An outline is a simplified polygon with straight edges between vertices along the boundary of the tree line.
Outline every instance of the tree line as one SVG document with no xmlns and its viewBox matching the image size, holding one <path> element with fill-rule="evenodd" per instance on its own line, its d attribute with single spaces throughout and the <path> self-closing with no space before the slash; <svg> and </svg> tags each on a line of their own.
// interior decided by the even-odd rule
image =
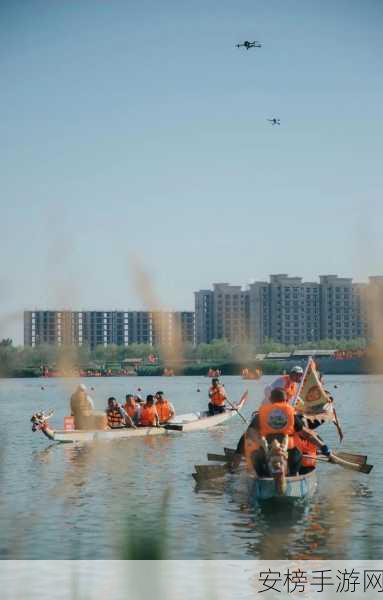
<svg viewBox="0 0 383 600">
<path fill-rule="evenodd" d="M 99 346 L 92 350 L 86 346 L 79 346 L 59 347 L 51 345 L 43 345 L 34 347 L 24 346 L 15 346 L 10 338 L 0 341 L 0 377 L 17 376 L 40 375 L 43 367 L 56 368 L 71 368 L 96 369 L 112 364 L 121 364 L 126 359 L 142 359 L 142 363 L 150 363 L 147 358 L 155 359 L 155 364 L 164 365 L 162 349 L 144 344 L 133 344 L 129 346 L 110 345 L 105 347 Z M 215 340 L 208 344 L 204 343 L 196 346 L 188 344 L 183 347 L 178 362 L 186 361 L 190 363 L 215 363 L 230 362 L 244 364 L 254 360 L 257 354 L 266 354 L 270 352 L 290 352 L 301 349 L 315 349 L 359 350 L 366 348 L 366 341 L 361 338 L 351 340 L 326 340 L 298 345 L 285 345 L 269 340 L 256 348 L 250 344 L 232 344 L 225 340 Z"/>
</svg>

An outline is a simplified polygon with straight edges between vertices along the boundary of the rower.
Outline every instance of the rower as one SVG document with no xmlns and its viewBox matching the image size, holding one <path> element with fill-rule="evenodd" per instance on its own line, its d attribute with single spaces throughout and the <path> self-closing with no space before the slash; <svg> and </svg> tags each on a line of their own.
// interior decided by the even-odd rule
<svg viewBox="0 0 383 600">
<path fill-rule="evenodd" d="M 296 396 L 298 392 L 298 388 L 303 376 L 304 372 L 301 366 L 296 365 L 290 370 L 289 374 L 283 375 L 279 377 L 269 386 L 265 387 L 265 396 L 262 405 L 270 404 L 270 394 L 273 389 L 281 389 L 285 391 L 286 397 L 287 402 L 291 404 Z"/>
<path fill-rule="evenodd" d="M 140 411 L 140 407 L 133 394 L 127 394 L 126 396 L 126 400 L 124 405 L 124 409 L 127 414 L 132 420 L 135 425 L 139 424 Z"/>
<path fill-rule="evenodd" d="M 253 466 L 260 477 L 269 477 L 266 466 L 266 458 L 264 449 L 261 444 L 263 436 L 269 444 L 274 438 L 281 442 L 284 436 L 288 436 L 288 466 L 290 475 L 295 475 L 299 472 L 302 465 L 302 453 L 297 435 L 299 432 L 299 438 L 307 441 L 320 450 L 326 456 L 331 456 L 331 452 L 321 439 L 305 427 L 303 417 L 296 413 L 295 409 L 288 403 L 285 391 L 279 388 L 274 388 L 270 394 L 270 403 L 261 406 L 260 410 L 254 416 L 247 430 L 240 439 L 232 463 L 232 467 L 238 466 L 242 456 L 245 456 L 249 463 Z M 316 465 L 311 465 L 310 470 Z"/>
<path fill-rule="evenodd" d="M 174 407 L 171 402 L 164 397 L 164 391 L 158 391 L 155 395 L 156 400 L 155 407 L 156 408 L 160 424 L 168 423 L 172 418 L 176 415 Z"/>
<path fill-rule="evenodd" d="M 225 411 L 225 401 L 227 397 L 226 392 L 224 386 L 220 383 L 218 378 L 212 378 L 212 384 L 209 390 L 209 397 L 210 401 L 208 405 L 208 410 L 210 415 L 218 414 Z"/>
<path fill-rule="evenodd" d="M 146 396 L 146 401 L 141 408 L 140 416 L 140 420 L 139 422 L 140 426 L 149 427 L 154 427 L 159 426 L 159 419 L 156 408 L 154 405 L 154 396 L 150 394 Z"/>
<path fill-rule="evenodd" d="M 131 418 L 126 412 L 119 404 L 115 397 L 109 397 L 107 402 L 108 402 L 107 408 L 105 412 L 107 416 L 108 422 L 108 426 L 111 428 L 131 427 L 136 428 L 136 427 Z"/>
</svg>

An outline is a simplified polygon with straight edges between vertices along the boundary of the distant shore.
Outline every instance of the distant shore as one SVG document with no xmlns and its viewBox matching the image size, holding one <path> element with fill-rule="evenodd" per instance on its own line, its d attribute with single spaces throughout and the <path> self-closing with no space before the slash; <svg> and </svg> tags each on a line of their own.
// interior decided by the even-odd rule
<svg viewBox="0 0 383 600">
<path fill-rule="evenodd" d="M 276 361 L 266 360 L 243 363 L 212 361 L 203 364 L 198 363 L 185 366 L 169 365 L 168 369 L 162 366 L 143 366 L 138 368 L 136 372 L 132 372 L 128 374 L 115 372 L 105 374 L 93 375 L 86 374 L 80 375 L 75 373 L 70 377 L 90 377 L 94 378 L 144 376 L 167 376 L 164 372 L 171 370 L 175 376 L 208 376 L 209 368 L 217 369 L 223 375 L 241 376 L 243 368 L 247 368 L 251 371 L 260 370 L 263 375 L 276 375 L 288 372 L 291 367 L 297 364 L 305 366 L 307 360 L 291 360 Z M 363 358 L 353 358 L 341 360 L 336 360 L 332 358 L 318 358 L 316 362 L 320 372 L 326 375 L 360 375 L 383 374 L 383 366 L 373 367 Z M 59 375 L 43 376 L 40 369 L 23 369 L 8 375 L 2 379 L 17 378 L 38 378 L 47 379 L 60 377 Z"/>
</svg>

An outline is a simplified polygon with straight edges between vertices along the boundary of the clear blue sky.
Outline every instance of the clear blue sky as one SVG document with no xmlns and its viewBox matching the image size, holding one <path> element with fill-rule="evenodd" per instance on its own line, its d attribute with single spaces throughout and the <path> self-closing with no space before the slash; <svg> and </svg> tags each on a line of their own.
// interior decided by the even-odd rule
<svg viewBox="0 0 383 600">
<path fill-rule="evenodd" d="M 63 0 L 3 0 L 0 7 L 1 207 L 0 336 L 10 335 L 18 342 L 23 341 L 18 311 L 31 308 L 144 308 L 132 280 L 131 257 L 135 254 L 150 274 L 163 305 L 176 309 L 193 309 L 193 291 L 220 281 L 240 283 L 267 278 L 269 273 L 283 272 L 313 280 L 328 272 L 365 280 L 369 274 L 383 274 L 382 208 L 383 4 L 378 0 L 242 0 L 162 0 Z M 260 39 L 261 50 L 235 49 L 237 41 Z M 265 119 L 278 116 L 282 126 L 273 128 Z"/>
</svg>

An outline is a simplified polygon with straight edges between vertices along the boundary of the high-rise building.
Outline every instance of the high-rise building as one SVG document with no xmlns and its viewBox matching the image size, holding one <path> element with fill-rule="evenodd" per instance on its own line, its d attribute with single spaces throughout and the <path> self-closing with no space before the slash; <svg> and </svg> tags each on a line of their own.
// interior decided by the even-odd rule
<svg viewBox="0 0 383 600">
<path fill-rule="evenodd" d="M 319 284 L 308 282 L 303 283 L 300 277 L 289 277 L 284 274 L 270 276 L 269 292 L 270 298 L 270 313 L 269 338 L 284 344 L 298 344 L 304 341 L 315 341 L 319 339 Z"/>
<path fill-rule="evenodd" d="M 201 290 L 194 293 L 195 297 L 195 322 L 196 344 L 211 342 L 214 338 L 214 295 L 212 290 Z"/>
<path fill-rule="evenodd" d="M 176 312 L 157 311 L 153 312 L 147 311 L 24 311 L 24 345 L 35 346 L 43 344 L 62 345 L 87 345 L 92 349 L 98 346 L 139 344 L 168 345 L 183 343 L 195 343 L 194 313 L 190 311 Z"/>
<path fill-rule="evenodd" d="M 24 311 L 24 344 L 32 346 L 44 344 L 48 344 L 69 345 L 73 343 L 75 333 L 74 330 L 72 313 L 69 311 Z"/>
<path fill-rule="evenodd" d="M 239 286 L 230 285 L 226 283 L 217 283 L 213 285 L 213 339 L 225 339 L 232 343 L 237 344 L 243 343 L 249 341 L 249 295 L 248 290 L 244 290 Z"/>
<path fill-rule="evenodd" d="M 381 289 L 383 306 L 383 278 L 370 278 L 370 284 L 353 283 L 351 278 L 341 278 L 336 275 L 322 275 L 319 282 L 305 282 L 299 277 L 290 277 L 286 274 L 270 275 L 270 282 L 261 281 L 250 284 L 248 289 L 226 284 L 213 284 L 213 290 L 202 290 L 195 293 L 195 314 L 197 337 L 197 343 L 204 341 L 208 342 L 215 338 L 224 338 L 234 343 L 248 340 L 257 347 L 268 339 L 288 345 L 294 345 L 326 339 L 343 340 L 367 336 L 367 315 L 370 295 L 369 290 L 374 290 L 374 297 L 378 297 Z"/>
<path fill-rule="evenodd" d="M 340 278 L 336 275 L 324 275 L 320 277 L 320 290 L 321 298 L 320 302 L 321 316 L 321 339 L 347 340 L 353 338 L 353 323 L 354 319 L 353 314 L 353 287 L 351 278 Z"/>
</svg>

